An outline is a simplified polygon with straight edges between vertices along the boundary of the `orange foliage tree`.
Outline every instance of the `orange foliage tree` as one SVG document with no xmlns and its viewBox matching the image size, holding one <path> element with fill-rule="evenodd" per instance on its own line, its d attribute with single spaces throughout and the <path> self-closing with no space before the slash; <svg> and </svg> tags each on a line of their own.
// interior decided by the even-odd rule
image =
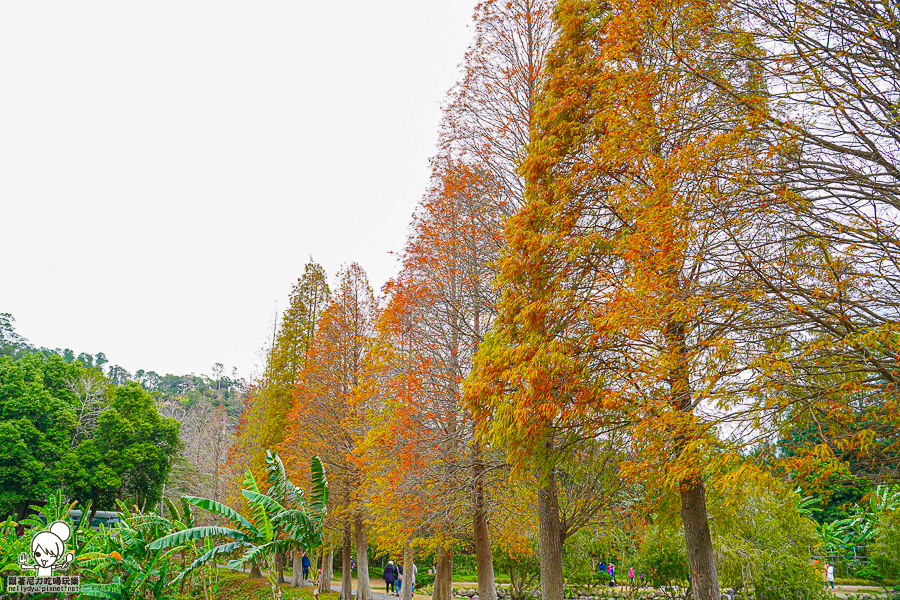
<svg viewBox="0 0 900 600">
<path fill-rule="evenodd" d="M 476 555 L 480 558 L 479 581 L 494 593 L 489 534 L 489 460 L 479 444 L 472 444 L 473 422 L 461 405 L 461 385 L 482 336 L 490 308 L 482 289 L 489 287 L 491 272 L 486 265 L 496 246 L 502 220 L 495 201 L 491 180 L 471 167 L 444 156 L 433 162 L 432 186 L 419 206 L 406 250 L 401 274 L 386 287 L 388 303 L 379 320 L 378 340 L 369 372 L 375 396 L 381 397 L 370 442 L 371 471 L 378 484 L 372 510 L 384 516 L 385 523 L 394 509 L 402 512 L 402 523 L 396 528 L 384 528 L 379 538 L 389 547 L 398 550 L 415 537 L 419 545 L 434 548 L 437 556 L 435 598 L 449 598 L 453 540 L 470 530 L 476 539 Z"/>
<path fill-rule="evenodd" d="M 508 254 L 501 260 L 499 282 L 505 291 L 493 332 L 482 346 L 466 397 L 479 423 L 479 434 L 508 446 L 513 460 L 556 460 L 560 441 L 626 432 L 630 450 L 620 472 L 679 494 L 695 598 L 719 599 L 719 587 L 705 503 L 704 476 L 713 460 L 732 460 L 716 433 L 717 417 L 746 397 L 748 383 L 742 373 L 755 357 L 757 316 L 747 301 L 754 290 L 741 275 L 745 265 L 731 240 L 755 234 L 753 214 L 777 199 L 758 185 L 753 175 L 768 168 L 764 139 L 757 135 L 762 98 L 747 63 L 724 60 L 735 44 L 746 43 L 733 20 L 731 36 L 704 35 L 714 25 L 732 18 L 724 3 L 651 0 L 624 0 L 607 3 L 565 0 L 556 9 L 560 35 L 548 63 L 544 94 L 536 111 L 532 142 L 524 166 L 529 201 L 507 225 Z M 743 79 L 748 93 L 738 103 L 711 82 L 711 78 Z M 562 599 L 561 578 L 542 583 L 545 600 Z"/>
<path fill-rule="evenodd" d="M 502 246 L 502 221 L 523 203 L 524 182 L 516 170 L 530 138 L 534 103 L 552 33 L 551 0 L 488 0 L 477 5 L 474 18 L 474 39 L 463 64 L 463 78 L 450 94 L 441 129 L 440 153 L 433 161 L 432 190 L 414 224 L 414 233 L 408 248 L 406 270 L 416 285 L 438 300 L 435 311 L 445 329 L 445 351 L 440 368 L 464 379 L 471 369 L 472 359 L 493 317 L 496 294 L 489 284 L 494 275 L 493 266 Z M 469 443 L 470 484 L 479 598 L 494 600 L 496 595 L 489 528 L 489 504 L 484 483 L 493 461 L 502 461 L 503 456 L 476 440 Z M 457 381 L 447 393 L 458 400 L 461 391 Z"/>
<path fill-rule="evenodd" d="M 784 204 L 766 216 L 767 235 L 741 244 L 763 291 L 755 301 L 769 316 L 773 342 L 757 364 L 762 376 L 755 391 L 766 400 L 758 405 L 759 420 L 774 424 L 766 433 L 791 451 L 784 467 L 796 478 L 821 488 L 844 479 L 854 483 L 900 480 L 900 367 L 897 241 L 900 231 L 896 212 L 900 195 L 900 132 L 897 127 L 898 89 L 896 71 L 900 53 L 895 41 L 900 32 L 896 6 L 888 2 L 833 2 L 826 0 L 734 0 L 747 16 L 753 37 L 768 53 L 736 47 L 732 60 L 751 60 L 767 85 L 769 99 L 764 126 L 795 142 L 769 183 L 784 190 Z M 744 92 L 737 83 L 720 77 L 716 82 L 724 92 L 738 99 Z"/>
<path fill-rule="evenodd" d="M 372 333 L 372 318 L 375 305 L 373 295 L 364 271 L 358 264 L 354 263 L 339 272 L 337 286 L 324 313 L 293 392 L 294 404 L 281 450 L 286 464 L 290 470 L 299 470 L 309 457 L 318 454 L 329 472 L 332 518 L 340 521 L 342 537 L 342 580 L 341 597 L 346 600 L 351 597 L 351 554 L 355 537 L 359 600 L 371 598 L 368 574 L 367 546 L 365 528 L 365 492 L 367 488 L 362 480 L 356 449 L 367 430 L 363 397 L 360 393 L 361 367 Z M 324 560 L 329 561 L 332 555 L 328 551 Z"/>
</svg>

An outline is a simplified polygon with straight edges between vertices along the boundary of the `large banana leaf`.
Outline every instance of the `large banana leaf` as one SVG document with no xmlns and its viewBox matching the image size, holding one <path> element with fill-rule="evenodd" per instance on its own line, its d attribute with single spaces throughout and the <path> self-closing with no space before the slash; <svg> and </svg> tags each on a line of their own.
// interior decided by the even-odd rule
<svg viewBox="0 0 900 600">
<path fill-rule="evenodd" d="M 93 501 L 89 501 L 87 505 L 84 506 L 81 518 L 76 525 L 76 530 L 80 530 L 85 529 L 89 526 L 87 520 L 90 515 L 92 511 Z"/>
<path fill-rule="evenodd" d="M 300 511 L 291 511 L 295 514 L 285 514 L 282 518 L 286 522 L 285 529 L 290 537 L 294 540 L 303 548 L 307 549 L 314 548 L 322 544 L 323 536 L 322 520 L 314 521 L 304 512 Z"/>
<path fill-rule="evenodd" d="M 329 494 L 327 478 L 323 464 L 318 455 L 314 455 L 311 461 L 311 491 L 309 499 L 309 508 L 312 518 L 320 520 L 324 517 L 328 501 Z"/>
<path fill-rule="evenodd" d="M 218 514 L 227 518 L 244 529 L 248 533 L 257 536 L 261 533 L 258 528 L 244 517 L 240 513 L 228 506 L 209 499 L 190 496 L 182 496 L 183 501 L 213 513 Z"/>
<path fill-rule="evenodd" d="M 80 587 L 80 592 L 82 596 L 101 598 L 112 600 L 122 600 L 124 590 L 122 583 L 113 584 L 91 583 L 82 583 Z"/>
<path fill-rule="evenodd" d="M 250 503 L 252 512 L 254 517 L 254 524 L 261 538 L 265 541 L 270 541 L 273 536 L 273 530 L 269 516 L 263 505 L 252 501 Z M 243 495 L 248 491 L 260 494 L 260 489 L 251 471 L 247 470 L 245 474 L 244 485 L 245 489 L 241 490 Z"/>
<path fill-rule="evenodd" d="M 193 506 L 182 496 L 181 501 L 183 511 L 181 521 L 188 527 L 194 527 L 195 525 L 193 513 L 191 506 Z"/>
<path fill-rule="evenodd" d="M 133 590 L 143 590 L 149 577 L 156 572 L 156 566 L 160 560 L 160 556 L 158 555 L 153 557 L 149 564 L 142 569 L 137 565 L 137 569 L 132 570 L 132 571 L 140 574 L 133 586 Z"/>
<path fill-rule="evenodd" d="M 167 497 L 163 497 L 163 502 L 166 508 L 169 513 L 169 519 L 173 521 L 181 521 L 181 515 L 180 511 L 176 508 L 173 502 Z"/>
<path fill-rule="evenodd" d="M 195 560 L 183 571 L 174 579 L 170 583 L 170 585 L 180 581 L 183 577 L 191 572 L 198 567 L 203 565 L 209 562 L 217 556 L 221 554 L 229 554 L 240 548 L 249 545 L 245 542 L 230 542 L 215 547 L 202 555 Z"/>
<path fill-rule="evenodd" d="M 286 549 L 287 545 L 285 540 L 274 540 L 266 543 L 248 548 L 244 554 L 239 558 L 228 563 L 227 568 L 234 569 L 243 569 L 247 563 L 260 563 L 262 559 L 272 556 L 279 548 Z"/>
<path fill-rule="evenodd" d="M 120 499 L 116 499 L 115 501 L 119 509 L 119 511 L 122 515 L 123 519 L 127 521 L 131 519 L 132 515 L 131 511 L 128 509 L 126 504 Z"/>
<path fill-rule="evenodd" d="M 248 541 L 248 534 L 242 531 L 229 528 L 210 526 L 204 527 L 196 527 L 173 533 L 162 537 L 148 544 L 147 549 L 155 549 L 166 548 L 175 545 L 181 545 L 188 541 L 200 539 L 211 536 L 223 536 L 237 541 L 244 542 Z"/>
<path fill-rule="evenodd" d="M 278 454 L 274 454 L 269 450 L 267 450 L 265 460 L 267 464 L 266 470 L 268 474 L 268 480 L 269 486 L 266 494 L 280 502 L 285 502 L 288 496 L 289 490 L 293 485 L 288 478 L 282 461 Z"/>
<path fill-rule="evenodd" d="M 277 515 L 287 509 L 284 506 L 268 495 L 245 489 L 241 491 L 242 495 L 253 505 L 261 505 L 266 511 L 268 515 Z M 270 518 L 270 522 L 274 523 L 274 516 Z"/>
</svg>

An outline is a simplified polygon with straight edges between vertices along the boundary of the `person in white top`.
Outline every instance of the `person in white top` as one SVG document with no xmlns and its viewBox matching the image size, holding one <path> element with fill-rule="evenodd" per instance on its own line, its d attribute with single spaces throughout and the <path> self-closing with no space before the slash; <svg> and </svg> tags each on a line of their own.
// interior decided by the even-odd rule
<svg viewBox="0 0 900 600">
<path fill-rule="evenodd" d="M 830 564 L 826 564 L 826 580 L 830 585 L 832 590 L 834 588 L 834 566 Z"/>
</svg>

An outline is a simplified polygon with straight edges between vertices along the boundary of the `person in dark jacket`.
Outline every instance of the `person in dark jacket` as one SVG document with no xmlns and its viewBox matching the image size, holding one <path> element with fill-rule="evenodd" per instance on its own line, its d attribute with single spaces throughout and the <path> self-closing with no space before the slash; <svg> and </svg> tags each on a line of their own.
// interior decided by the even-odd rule
<svg viewBox="0 0 900 600">
<path fill-rule="evenodd" d="M 389 596 L 392 592 L 399 596 L 399 592 L 395 589 L 395 583 L 397 580 L 397 571 L 392 561 L 389 561 L 384 570 L 383 578 L 386 584 L 386 592 Z"/>
<path fill-rule="evenodd" d="M 303 581 L 305 582 L 309 579 L 309 575 L 310 559 L 304 551 L 302 558 L 302 569 Z"/>
</svg>

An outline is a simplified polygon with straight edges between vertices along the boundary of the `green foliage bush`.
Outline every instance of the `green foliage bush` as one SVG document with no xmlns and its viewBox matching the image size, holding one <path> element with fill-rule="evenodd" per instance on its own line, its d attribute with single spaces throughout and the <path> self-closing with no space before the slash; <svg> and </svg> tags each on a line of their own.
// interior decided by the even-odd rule
<svg viewBox="0 0 900 600">
<path fill-rule="evenodd" d="M 608 583 L 608 575 L 597 571 L 594 555 L 596 550 L 597 539 L 599 532 L 593 531 L 589 528 L 582 528 L 566 540 L 563 550 L 563 569 L 566 576 L 566 583 L 575 587 L 587 587 Z"/>
<path fill-rule="evenodd" d="M 637 575 L 640 571 L 644 571 L 646 583 L 652 587 L 658 588 L 682 585 L 685 581 L 688 570 L 683 538 L 680 531 L 660 525 L 653 525 L 646 530 L 638 550 L 636 558 L 639 566 L 635 570 Z M 621 579 L 621 575 L 617 572 L 617 576 Z"/>
<path fill-rule="evenodd" d="M 710 494 L 709 501 L 713 520 L 714 546 L 716 550 L 718 571 L 723 587 L 739 588 L 752 586 L 757 600 L 791 599 L 804 600 L 826 597 L 822 568 L 813 563 L 810 551 L 819 544 L 815 523 L 799 510 L 800 497 L 775 480 L 765 479 L 757 484 L 751 484 L 726 496 L 722 492 Z"/>
<path fill-rule="evenodd" d="M 884 511 L 880 516 L 877 527 L 877 536 L 869 548 L 871 559 L 881 576 L 886 578 L 895 579 L 900 578 L 900 508 Z"/>
<path fill-rule="evenodd" d="M 530 597 L 531 591 L 536 588 L 539 580 L 539 567 L 538 552 L 535 541 L 530 552 L 523 554 L 515 552 L 511 555 L 507 548 L 503 544 L 492 547 L 492 557 L 495 574 L 496 583 L 505 582 L 510 583 L 509 591 L 513 600 L 523 600 Z"/>
<path fill-rule="evenodd" d="M 454 550 L 453 563 L 454 575 L 458 574 L 475 574 L 477 571 L 476 559 L 473 546 L 470 544 L 458 543 Z"/>
<path fill-rule="evenodd" d="M 43 530 L 48 522 L 63 521 L 69 524 L 74 533 L 66 548 L 76 557 L 68 573 L 80 575 L 82 591 L 74 597 L 81 600 L 91 597 L 108 598 L 153 598 L 157 600 L 172 600 L 176 591 L 168 586 L 182 566 L 171 552 L 154 551 L 147 548 L 147 542 L 173 527 L 170 522 L 153 513 L 130 512 L 120 503 L 123 518 L 114 530 L 101 527 L 97 531 L 69 518 L 70 503 L 59 490 L 50 496 L 42 506 L 32 506 L 33 511 L 41 513 L 41 520 L 34 516 L 15 522 L 11 518 L 0 525 L 0 569 L 3 575 L 19 573 L 18 557 L 22 552 L 29 554 L 32 537 Z M 17 526 L 26 526 L 25 535 L 17 536 Z M 193 548 L 178 548 L 188 556 Z"/>
</svg>

